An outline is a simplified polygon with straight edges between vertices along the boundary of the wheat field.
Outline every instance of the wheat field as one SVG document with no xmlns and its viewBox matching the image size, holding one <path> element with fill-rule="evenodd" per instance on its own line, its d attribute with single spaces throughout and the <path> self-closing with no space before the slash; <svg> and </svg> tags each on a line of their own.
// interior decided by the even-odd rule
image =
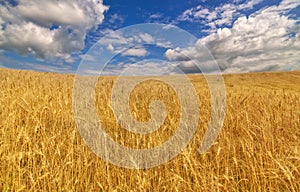
<svg viewBox="0 0 300 192">
<path fill-rule="evenodd" d="M 195 135 L 186 149 L 175 158 L 165 164 L 149 169 L 127 169 L 110 164 L 98 157 L 89 149 L 80 136 L 75 123 L 72 106 L 72 94 L 74 79 L 72 75 L 0 69 L 0 191 L 296 191 L 300 190 L 300 72 L 285 72 L 224 75 L 227 95 L 226 117 L 223 128 L 213 146 L 204 154 L 200 155 L 198 150 L 209 121 L 211 104 L 209 90 L 204 77 L 199 75 L 188 76 L 195 87 L 198 96 L 201 110 L 199 125 Z M 122 128 L 115 119 L 110 104 L 110 94 L 115 77 L 101 77 L 98 82 L 95 101 L 99 118 L 108 134 L 116 141 L 123 145 L 133 148 L 142 148 L 147 149 L 163 143 L 175 132 L 180 116 L 178 102 L 175 94 L 168 86 L 150 82 L 141 85 L 132 93 L 130 103 L 132 114 L 141 121 L 149 120 L 149 113 L 146 106 L 153 100 L 159 99 L 163 101 L 168 112 L 166 120 L 160 129 L 148 135 L 140 135 L 131 133 Z"/>
</svg>

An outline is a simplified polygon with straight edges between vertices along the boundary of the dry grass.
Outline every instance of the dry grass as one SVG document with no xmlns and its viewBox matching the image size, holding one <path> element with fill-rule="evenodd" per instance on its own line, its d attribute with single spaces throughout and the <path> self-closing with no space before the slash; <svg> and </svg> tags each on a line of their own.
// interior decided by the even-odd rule
<svg viewBox="0 0 300 192">
<path fill-rule="evenodd" d="M 197 151 L 205 131 L 209 117 L 210 102 L 209 91 L 202 76 L 190 76 L 199 96 L 199 100 L 201 104 L 201 118 L 197 133 L 187 149 L 171 161 L 166 164 L 146 170 L 133 170 L 122 168 L 106 163 L 90 151 L 81 138 L 76 128 L 72 111 L 72 89 L 74 77 L 70 75 L 63 75 L 1 69 L 0 75 L 0 191 L 97 191 L 101 190 L 110 191 L 300 191 L 300 72 L 247 74 L 239 75 L 225 75 L 225 79 L 227 91 L 227 110 L 225 124 L 218 138 L 212 148 L 203 155 L 199 155 Z M 132 110 L 140 120 L 145 120 L 150 117 L 145 107 L 152 99 L 163 99 L 168 111 L 168 117 L 161 129 L 147 136 L 134 135 L 124 130 L 117 124 L 109 105 L 109 95 L 113 82 L 113 78 L 100 79 L 97 100 L 99 104 L 98 113 L 109 135 L 119 142 L 127 146 L 138 148 L 149 148 L 161 143 L 169 138 L 175 130 L 178 119 L 178 105 L 175 94 L 168 94 L 168 87 L 160 86 L 158 96 L 149 93 L 158 89 L 155 83 L 141 86 L 131 96 L 140 100 L 131 103 Z M 141 93 L 142 88 L 147 90 Z M 143 99 L 145 94 L 149 96 Z"/>
</svg>

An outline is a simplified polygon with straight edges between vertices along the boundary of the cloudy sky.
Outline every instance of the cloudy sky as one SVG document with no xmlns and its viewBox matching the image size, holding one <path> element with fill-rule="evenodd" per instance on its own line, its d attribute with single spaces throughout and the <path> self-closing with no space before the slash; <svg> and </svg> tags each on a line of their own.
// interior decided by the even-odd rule
<svg viewBox="0 0 300 192">
<path fill-rule="evenodd" d="M 210 61 L 213 57 L 223 73 L 232 73 L 266 71 L 300 70 L 300 0 L 231 0 L 227 1 L 193 0 L 184 1 L 178 0 L 153 1 L 130 0 L 121 1 L 115 0 L 0 0 L 0 67 L 64 73 L 75 73 L 80 64 L 97 59 L 97 53 L 91 53 L 90 49 L 100 41 L 106 49 L 115 55 L 105 70 L 107 74 L 116 74 L 132 65 L 137 69 L 146 70 L 161 70 L 163 74 L 173 73 L 176 67 L 186 73 L 194 73 L 200 70 L 195 64 L 197 60 L 202 62 L 206 71 L 210 71 Z M 122 28 L 143 23 L 158 23 L 175 26 L 190 33 L 196 39 L 191 43 L 185 43 L 181 47 L 179 41 L 175 43 L 164 40 L 148 32 L 129 34 L 123 34 Z M 204 46 L 211 55 L 209 60 L 203 51 Z M 122 45 L 134 44 L 129 48 L 122 48 Z M 172 34 L 179 40 L 178 34 Z"/>
</svg>

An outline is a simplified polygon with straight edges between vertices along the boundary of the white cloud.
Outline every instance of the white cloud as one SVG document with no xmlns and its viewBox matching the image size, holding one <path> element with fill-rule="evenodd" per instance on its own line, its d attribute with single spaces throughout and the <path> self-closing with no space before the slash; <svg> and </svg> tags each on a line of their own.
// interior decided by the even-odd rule
<svg viewBox="0 0 300 192">
<path fill-rule="evenodd" d="M 204 45 L 209 49 L 216 59 L 222 71 L 226 73 L 237 72 L 262 71 L 269 70 L 300 70 L 300 31 L 299 20 L 291 18 L 287 15 L 290 10 L 300 5 L 300 2 L 295 0 L 284 0 L 277 6 L 273 6 L 262 9 L 253 14 L 248 17 L 244 16 L 239 17 L 233 24 L 232 28 L 220 28 L 214 33 L 199 39 L 194 47 L 175 51 L 173 50 L 168 50 L 165 55 L 170 61 L 175 59 L 185 61 L 187 56 L 193 59 L 203 60 L 202 52 L 200 50 L 202 45 Z M 188 64 L 182 64 L 182 66 L 191 64 L 190 60 Z M 178 53 L 180 50 L 181 54 Z"/>
<path fill-rule="evenodd" d="M 106 27 L 110 28 L 111 29 L 117 29 L 121 27 L 124 24 L 125 18 L 126 17 L 119 14 L 115 13 L 114 14 L 106 15 L 107 19 L 108 17 L 107 21 L 109 22 L 106 23 Z"/>
<path fill-rule="evenodd" d="M 182 73 L 179 68 L 177 68 L 178 64 L 175 62 L 164 61 L 148 60 L 149 61 L 145 61 L 137 63 L 123 63 L 121 62 L 116 65 L 108 65 L 101 74 L 103 75 L 110 76 L 140 76 L 164 75 L 176 74 L 180 74 Z M 90 71 L 93 73 L 95 74 L 95 71 Z"/>
<path fill-rule="evenodd" d="M 163 17 L 163 15 L 159 13 L 155 13 L 157 14 L 153 14 L 148 17 L 151 19 L 159 19 Z"/>
<path fill-rule="evenodd" d="M 168 60 L 173 61 L 189 61 L 190 59 L 190 57 L 186 56 L 185 53 L 188 54 L 189 52 L 189 50 L 187 49 L 183 50 L 179 48 L 175 48 L 177 49 L 169 49 L 164 53 L 166 54 L 164 54 L 167 59 L 168 57 Z"/>
<path fill-rule="evenodd" d="M 115 31 L 109 30 L 105 32 L 105 36 L 98 41 L 99 45 L 107 47 L 105 48 L 110 51 L 115 53 L 119 53 L 126 50 L 125 49 L 124 47 L 131 47 L 142 44 L 154 44 L 158 46 L 159 47 L 169 47 L 173 44 L 171 42 L 167 42 L 165 39 L 161 39 L 144 32 L 138 33 L 136 31 L 128 32 L 124 35 L 122 31 Z"/>
<path fill-rule="evenodd" d="M 70 62 L 70 55 L 74 52 L 78 51 L 84 48 L 84 41 L 87 34 L 90 30 L 96 29 L 98 25 L 102 23 L 104 17 L 103 13 L 109 8 L 102 4 L 102 0 L 67 0 L 63 1 L 41 0 L 33 0 L 29 1 L 25 0 L 19 0 L 17 5 L 13 6 L 8 3 L 4 3 L 0 8 L 0 22 L 1 26 L 0 31 L 0 48 L 6 50 L 11 50 L 19 52 L 20 54 L 27 55 L 29 54 L 41 58 L 60 58 Z"/>
<path fill-rule="evenodd" d="M 65 2 L 55 1 L 42 0 L 36 1 L 37 0 L 30 1 L 20 0 L 16 8 L 11 8 L 11 12 L 12 11 L 21 15 L 25 19 L 36 22 L 37 24 L 51 26 L 51 24 L 56 23 L 71 25 L 81 25 L 87 22 L 84 12 L 77 3 L 73 3 L 66 1 Z"/>
<path fill-rule="evenodd" d="M 123 56 L 134 56 L 141 57 L 146 56 L 148 52 L 147 51 L 144 47 L 140 47 L 142 48 L 132 48 L 128 49 L 120 54 Z"/>
<path fill-rule="evenodd" d="M 99 43 L 102 45 L 107 45 L 118 46 L 132 44 L 149 43 L 153 43 L 155 39 L 154 38 L 154 37 L 149 34 L 145 33 L 134 34 L 130 34 L 125 36 L 121 31 L 115 31 L 109 30 L 111 31 L 107 31 L 106 35 L 101 39 L 100 39 Z"/>
<path fill-rule="evenodd" d="M 256 5 L 262 2 L 262 0 L 251 0 L 247 1 L 247 3 L 238 5 L 238 10 L 249 9 L 251 9 Z"/>
<path fill-rule="evenodd" d="M 177 20 L 182 21 L 199 22 L 211 28 L 208 32 L 212 31 L 214 32 L 216 28 L 217 28 L 224 25 L 231 25 L 235 18 L 241 16 L 241 11 L 251 9 L 257 4 L 258 4 L 263 0 L 251 0 L 246 3 L 242 4 L 232 3 L 228 3 L 212 9 L 209 9 L 205 7 L 200 5 L 189 9 L 185 11 L 179 16 Z"/>
<path fill-rule="evenodd" d="M 140 34 L 140 38 L 146 43 L 153 43 L 154 42 L 154 38 L 149 34 L 147 33 L 143 33 L 145 34 Z"/>
<path fill-rule="evenodd" d="M 99 43 L 102 45 L 113 46 L 113 47 L 122 45 L 130 43 L 130 39 L 123 36 L 122 32 L 119 31 L 107 30 L 104 37 L 100 39 Z"/>
<path fill-rule="evenodd" d="M 162 23 L 169 24 L 171 21 L 171 17 L 167 15 L 166 15 L 163 13 L 157 13 L 153 14 L 145 13 L 144 17 L 146 18 L 145 22 L 148 23 Z"/>
<path fill-rule="evenodd" d="M 107 49 L 112 52 L 114 51 L 114 46 L 113 48 L 112 44 L 108 44 Z"/>
<path fill-rule="evenodd" d="M 110 15 L 109 22 L 113 24 L 115 24 L 117 22 L 123 23 L 124 22 L 124 18 L 121 16 L 115 13 L 115 14 Z"/>
</svg>

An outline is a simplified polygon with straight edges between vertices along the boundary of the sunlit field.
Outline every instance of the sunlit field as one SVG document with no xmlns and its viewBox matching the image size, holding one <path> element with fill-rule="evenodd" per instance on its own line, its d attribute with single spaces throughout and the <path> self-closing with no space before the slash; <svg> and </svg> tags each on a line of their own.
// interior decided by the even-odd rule
<svg viewBox="0 0 300 192">
<path fill-rule="evenodd" d="M 72 95 L 74 80 L 74 75 L 69 75 L 0 69 L 0 191 L 296 191 L 300 190 L 300 72 L 285 72 L 224 75 L 227 95 L 226 117 L 223 128 L 213 146 L 204 154 L 200 155 L 197 150 L 201 144 L 203 136 L 207 128 L 210 117 L 211 98 L 207 84 L 203 76 L 199 75 L 189 75 L 198 95 L 201 113 L 197 131 L 191 142 L 183 152 L 167 163 L 153 168 L 136 170 L 123 168 L 107 163 L 92 152 L 84 142 L 76 127 L 72 106 Z M 154 81 L 140 84 L 131 95 L 129 104 L 133 115 L 138 121 L 147 121 L 151 117 L 147 107 L 152 100 L 160 100 L 166 105 L 167 115 L 165 121 L 157 131 L 146 135 L 133 134 L 118 124 L 110 104 L 111 92 L 115 77 L 101 77 L 97 85 L 95 101 L 99 118 L 108 134 L 116 141 L 123 145 L 133 148 L 148 149 L 163 143 L 173 134 L 180 119 L 180 104 L 175 92 L 166 85 Z M 164 78 L 177 78 L 172 76 Z"/>
</svg>

